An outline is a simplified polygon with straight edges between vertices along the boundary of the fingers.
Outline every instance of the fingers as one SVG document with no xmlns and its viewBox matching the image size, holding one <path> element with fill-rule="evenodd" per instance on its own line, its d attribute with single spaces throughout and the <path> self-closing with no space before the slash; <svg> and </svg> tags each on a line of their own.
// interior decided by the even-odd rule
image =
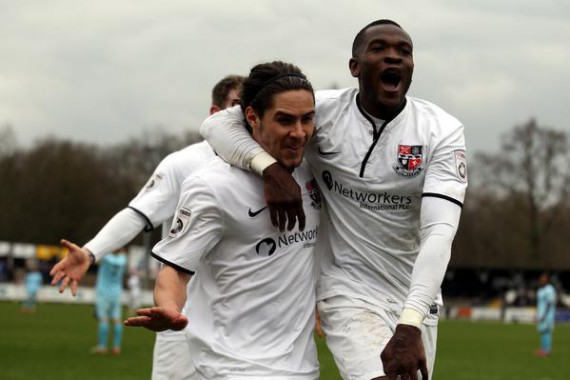
<svg viewBox="0 0 570 380">
<path fill-rule="evenodd" d="M 299 223 L 299 230 L 302 231 L 305 229 L 306 220 L 304 211 L 302 205 L 302 204 L 296 209 L 296 213 Z"/>
<path fill-rule="evenodd" d="M 52 282 L 51 280 L 51 285 L 54 286 L 63 278 L 65 277 L 65 272 L 59 270 L 53 273 L 57 273 L 55 275 L 52 273 L 53 271 L 49 274 L 53 276 Z"/>
<path fill-rule="evenodd" d="M 151 317 L 151 316 L 156 313 L 153 310 L 153 308 L 143 308 L 136 310 L 136 314 L 139 316 Z"/>
<path fill-rule="evenodd" d="M 124 325 L 130 327 L 144 327 L 148 325 L 152 320 L 150 317 L 142 316 L 138 316 L 140 317 L 131 317 L 127 319 L 123 322 Z"/>
<path fill-rule="evenodd" d="M 71 280 L 69 277 L 65 277 L 61 283 L 61 285 L 59 289 L 59 293 L 63 293 L 65 289 L 66 289 L 69 284 Z"/>
<path fill-rule="evenodd" d="M 53 266 L 49 273 L 52 277 L 53 276 L 61 270 L 63 269 L 64 265 L 63 263 L 62 265 L 62 261 L 59 262 Z M 53 286 L 53 283 L 52 284 Z"/>
<path fill-rule="evenodd" d="M 282 232 L 286 229 L 285 228 L 287 221 L 287 214 L 285 210 L 280 209 L 277 213 L 278 215 L 278 226 L 280 231 Z"/>
<path fill-rule="evenodd" d="M 425 361 L 423 361 L 420 366 L 420 369 L 422 380 L 429 380 L 429 374 L 427 369 L 427 365 Z"/>
<path fill-rule="evenodd" d="M 269 206 L 270 217 L 272 225 L 277 228 L 279 227 L 277 212 L 277 211 L 274 206 Z"/>
<path fill-rule="evenodd" d="M 79 247 L 75 244 L 67 240 L 61 238 L 60 243 L 63 247 L 68 249 L 71 251 L 73 251 L 79 249 Z"/>
<path fill-rule="evenodd" d="M 75 297 L 77 293 L 78 281 L 76 280 L 71 280 L 71 284 L 70 287 L 72 295 Z"/>
</svg>

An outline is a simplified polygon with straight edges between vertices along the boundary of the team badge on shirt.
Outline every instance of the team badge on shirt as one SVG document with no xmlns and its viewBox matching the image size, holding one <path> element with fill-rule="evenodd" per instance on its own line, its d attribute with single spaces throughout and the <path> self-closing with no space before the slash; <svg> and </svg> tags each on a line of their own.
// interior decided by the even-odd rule
<svg viewBox="0 0 570 380">
<path fill-rule="evenodd" d="M 407 177 L 413 177 L 419 174 L 423 171 L 423 155 L 422 153 L 423 149 L 423 145 L 398 145 L 397 158 L 397 164 L 394 169 L 398 174 Z"/>
<path fill-rule="evenodd" d="M 178 209 L 169 232 L 169 237 L 173 238 L 183 233 L 186 229 L 189 224 L 189 220 L 192 212 L 188 209 L 183 207 Z"/>
<path fill-rule="evenodd" d="M 163 179 L 163 175 L 160 173 L 154 173 L 145 186 L 144 190 L 149 190 L 153 188 Z"/>
<path fill-rule="evenodd" d="M 320 190 L 318 185 L 315 179 L 313 178 L 312 180 L 306 183 L 306 188 L 308 191 L 309 195 L 311 199 L 311 205 L 314 209 L 318 209 L 317 210 L 321 208 L 321 201 Z"/>
<path fill-rule="evenodd" d="M 454 150 L 454 155 L 456 170 L 458 176 L 462 182 L 466 182 L 467 180 L 467 168 L 466 155 L 464 150 Z"/>
</svg>

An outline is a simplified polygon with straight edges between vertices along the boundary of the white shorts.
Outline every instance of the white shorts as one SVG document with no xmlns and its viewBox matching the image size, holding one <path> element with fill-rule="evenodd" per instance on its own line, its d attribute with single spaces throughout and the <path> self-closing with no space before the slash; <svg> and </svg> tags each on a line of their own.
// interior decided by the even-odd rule
<svg viewBox="0 0 570 380">
<path fill-rule="evenodd" d="M 318 302 L 317 305 L 321 320 L 321 325 L 325 333 L 328 347 L 332 353 L 343 380 L 368 380 L 385 375 L 380 357 L 382 351 L 392 336 L 398 321 L 401 308 L 395 306 L 394 310 L 382 308 L 362 300 L 343 296 L 335 296 Z M 427 361 L 427 367 L 431 378 L 435 361 L 438 315 L 429 315 L 424 321 L 421 334 Z"/>
<path fill-rule="evenodd" d="M 156 334 L 156 338 L 153 353 L 152 380 L 187 380 L 192 379 L 194 372 L 194 368 L 191 360 L 188 343 L 186 336 L 183 332 L 172 334 L 170 331 L 165 334 L 161 333 Z"/>
</svg>

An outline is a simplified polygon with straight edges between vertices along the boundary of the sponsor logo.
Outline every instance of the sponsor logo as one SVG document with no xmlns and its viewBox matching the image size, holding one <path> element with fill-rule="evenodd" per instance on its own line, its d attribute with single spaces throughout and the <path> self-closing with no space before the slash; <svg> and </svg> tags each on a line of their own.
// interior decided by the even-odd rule
<svg viewBox="0 0 570 380">
<path fill-rule="evenodd" d="M 372 211 L 393 211 L 406 210 L 410 209 L 413 199 L 411 195 L 403 195 L 384 192 L 365 192 L 354 189 L 342 183 L 335 180 L 329 171 L 322 171 L 322 178 L 325 183 L 328 190 L 338 194 L 348 199 L 358 202 L 360 207 Z"/>
<path fill-rule="evenodd" d="M 455 150 L 454 153 L 454 158 L 456 170 L 456 172 L 459 178 L 462 182 L 466 182 L 467 180 L 467 166 L 466 155 L 464 150 Z"/>
<path fill-rule="evenodd" d="M 297 244 L 302 244 L 302 248 L 313 248 L 318 235 L 318 227 L 311 230 L 299 231 L 292 233 L 284 233 L 277 238 L 276 240 L 272 238 L 265 238 L 258 242 L 255 247 L 256 253 L 260 256 L 264 256 L 268 257 L 274 254 L 278 248 L 281 248 Z"/>
<path fill-rule="evenodd" d="M 423 171 L 423 153 L 422 155 L 423 145 L 398 145 L 397 158 L 397 163 L 394 167 L 394 170 L 400 175 L 407 177 L 415 177 Z"/>
<path fill-rule="evenodd" d="M 321 199 L 320 190 L 318 185 L 314 177 L 311 181 L 307 182 L 305 186 L 308 191 L 311 201 L 311 205 L 314 209 L 318 209 L 317 210 L 321 208 Z"/>
<path fill-rule="evenodd" d="M 341 152 L 333 151 L 328 152 L 321 150 L 321 149 L 320 145 L 318 148 L 318 152 L 319 154 L 324 156 L 333 155 L 339 154 Z"/>
<path fill-rule="evenodd" d="M 256 216 L 266 209 L 268 207 L 266 206 L 256 211 L 252 211 L 250 207 L 249 209 L 248 212 L 249 217 L 253 217 L 252 218 Z"/>
<path fill-rule="evenodd" d="M 169 237 L 175 237 L 182 233 L 185 230 L 189 223 L 188 224 L 191 214 L 191 210 L 184 208 L 178 209 L 169 232 Z"/>
<path fill-rule="evenodd" d="M 277 245 L 275 241 L 271 238 L 266 238 L 257 243 L 255 249 L 257 254 L 261 256 L 270 256 L 276 251 Z"/>
</svg>

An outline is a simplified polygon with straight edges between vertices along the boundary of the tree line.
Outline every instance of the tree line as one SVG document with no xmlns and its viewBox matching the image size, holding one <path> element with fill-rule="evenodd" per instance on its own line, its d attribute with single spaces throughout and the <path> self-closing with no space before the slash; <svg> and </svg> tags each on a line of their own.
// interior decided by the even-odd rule
<svg viewBox="0 0 570 380">
<path fill-rule="evenodd" d="M 567 134 L 556 129 L 539 125 L 536 120 L 531 119 L 503 134 L 498 152 L 470 152 L 469 173 L 469 187 L 458 232 L 454 242 L 450 268 L 490 268 L 570 270 L 570 166 L 570 153 Z M 202 139 L 195 131 L 179 136 L 156 129 L 144 132 L 138 137 L 110 146 L 100 146 L 47 137 L 26 149 L 17 147 L 15 134 L 9 125 L 0 126 L 0 241 L 56 245 L 63 236 L 82 245 L 91 238 L 111 216 L 128 204 L 149 177 L 156 166 L 167 154 Z"/>
</svg>

